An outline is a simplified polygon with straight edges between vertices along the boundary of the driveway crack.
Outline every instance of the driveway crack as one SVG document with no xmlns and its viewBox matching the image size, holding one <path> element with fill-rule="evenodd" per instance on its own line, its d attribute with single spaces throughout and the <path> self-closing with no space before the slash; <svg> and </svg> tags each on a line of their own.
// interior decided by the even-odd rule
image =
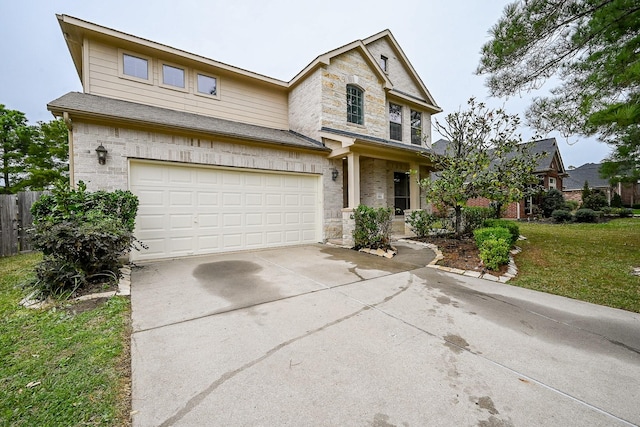
<svg viewBox="0 0 640 427">
<path fill-rule="evenodd" d="M 373 304 L 364 304 L 363 307 L 356 311 L 303 334 L 283 342 L 267 351 L 263 356 L 253 360 L 234 370 L 229 371 L 224 374 L 206 388 L 189 399 L 181 409 L 162 423 L 159 427 L 167 427 L 173 425 L 180 420 L 196 407 L 207 397 L 220 386 L 244 371 L 260 363 L 282 349 L 294 343 L 339 324 L 379 305 L 387 302 L 406 291 L 411 286 L 412 280 L 407 285 L 402 287 L 396 292 L 388 296 L 381 301 Z"/>
</svg>

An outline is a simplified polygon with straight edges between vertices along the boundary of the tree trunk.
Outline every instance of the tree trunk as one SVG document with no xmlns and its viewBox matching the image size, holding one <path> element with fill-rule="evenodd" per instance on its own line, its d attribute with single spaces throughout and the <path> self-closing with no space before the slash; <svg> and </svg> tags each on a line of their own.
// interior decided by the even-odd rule
<svg viewBox="0 0 640 427">
<path fill-rule="evenodd" d="M 462 207 L 460 206 L 455 206 L 455 236 L 456 238 L 460 238 L 461 234 L 462 216 Z"/>
</svg>

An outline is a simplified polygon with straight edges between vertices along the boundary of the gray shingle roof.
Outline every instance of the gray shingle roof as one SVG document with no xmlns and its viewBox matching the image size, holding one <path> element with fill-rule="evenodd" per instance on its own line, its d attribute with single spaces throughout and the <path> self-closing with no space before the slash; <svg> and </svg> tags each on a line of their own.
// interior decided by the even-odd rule
<svg viewBox="0 0 640 427">
<path fill-rule="evenodd" d="M 391 147 L 419 153 L 432 153 L 433 150 L 420 145 L 413 145 L 395 142 L 390 140 L 385 139 L 352 132 L 335 129 L 327 127 L 322 127 L 321 130 L 327 132 L 359 139 L 359 140 L 376 143 L 387 147 Z"/>
<path fill-rule="evenodd" d="M 149 124 L 162 128 L 181 130 L 242 139 L 313 150 L 331 151 L 321 143 L 289 130 L 281 130 L 242 123 L 206 116 L 104 97 L 76 92 L 71 92 L 51 102 L 46 107 L 55 114 L 66 112 L 83 116 L 116 120 L 122 122 Z"/>
<path fill-rule="evenodd" d="M 574 169 L 568 171 L 569 176 L 563 180 L 563 189 L 567 191 L 574 190 L 579 190 L 583 188 L 585 181 L 589 183 L 589 188 L 608 188 L 610 185 L 607 179 L 600 178 L 599 169 L 602 164 L 588 163 Z"/>
<path fill-rule="evenodd" d="M 551 163 L 557 151 L 559 155 L 557 144 L 555 137 L 541 140 L 522 143 L 529 146 L 529 149 L 532 154 L 543 153 L 545 154 L 539 158 L 534 172 L 542 172 L 551 169 Z M 450 141 L 444 139 L 440 139 L 433 144 L 432 147 L 435 153 L 441 155 L 445 154 L 446 149 Z M 561 172 L 565 169 L 561 164 Z"/>
</svg>

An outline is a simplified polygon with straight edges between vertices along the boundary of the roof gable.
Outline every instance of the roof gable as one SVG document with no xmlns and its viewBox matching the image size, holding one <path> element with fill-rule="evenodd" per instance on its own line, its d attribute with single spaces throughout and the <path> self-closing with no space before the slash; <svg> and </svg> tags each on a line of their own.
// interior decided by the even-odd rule
<svg viewBox="0 0 640 427">
<path fill-rule="evenodd" d="M 293 87 L 302 81 L 314 71 L 317 67 L 330 65 L 331 59 L 355 49 L 360 52 L 373 71 L 378 77 L 382 83 L 384 89 L 398 97 L 422 104 L 434 113 L 443 111 L 437 104 L 402 50 L 390 31 L 388 29 L 362 40 L 357 40 L 330 51 L 318 56 L 290 81 L 289 85 Z M 391 47 L 412 80 L 419 89 L 423 99 L 414 95 L 406 93 L 401 90 L 396 88 L 386 72 L 382 68 L 379 62 L 374 56 L 368 46 L 384 39 Z"/>
</svg>

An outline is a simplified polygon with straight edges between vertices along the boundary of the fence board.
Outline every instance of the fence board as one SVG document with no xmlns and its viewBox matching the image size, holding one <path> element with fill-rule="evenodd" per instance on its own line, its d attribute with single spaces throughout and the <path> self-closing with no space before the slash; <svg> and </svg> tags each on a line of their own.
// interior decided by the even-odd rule
<svg viewBox="0 0 640 427">
<path fill-rule="evenodd" d="M 17 196 L 15 195 L 0 194 L 0 256 L 6 256 L 16 254 L 18 251 L 18 229 L 17 206 Z"/>
<path fill-rule="evenodd" d="M 33 250 L 30 238 L 29 230 L 32 226 L 33 220 L 31 213 L 31 208 L 34 202 L 47 192 L 41 191 L 32 191 L 28 192 L 18 192 L 18 215 L 19 237 L 19 249 L 21 252 Z"/>
</svg>

